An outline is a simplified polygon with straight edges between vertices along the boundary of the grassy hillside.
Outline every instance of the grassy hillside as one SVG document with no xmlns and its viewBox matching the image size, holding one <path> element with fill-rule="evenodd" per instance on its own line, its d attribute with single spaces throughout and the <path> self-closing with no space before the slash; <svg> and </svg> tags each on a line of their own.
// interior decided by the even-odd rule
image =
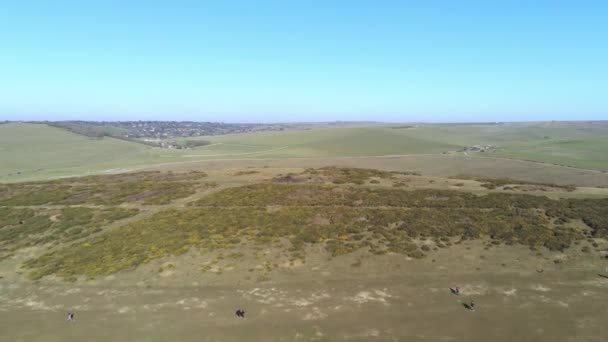
<svg viewBox="0 0 608 342">
<path fill-rule="evenodd" d="M 465 146 L 478 145 L 495 145 L 497 150 L 488 154 L 474 154 L 478 156 L 501 157 L 530 160 L 598 170 L 608 170 L 608 156 L 604 152 L 608 146 L 608 123 L 604 122 L 550 123 L 478 124 L 452 124 L 420 125 L 413 128 L 367 127 L 321 129 L 291 132 L 270 132 L 258 134 L 223 136 L 205 138 L 216 143 L 228 144 L 232 146 L 240 145 L 258 146 L 261 150 L 285 146 L 284 149 L 274 151 L 264 156 L 289 157 L 342 156 L 358 156 L 408 154 L 434 154 L 446 151 L 455 151 Z"/>
<path fill-rule="evenodd" d="M 110 138 L 96 139 L 68 132 L 62 129 L 44 125 L 26 124 L 6 124 L 0 126 L 0 182 L 8 182 L 22 180 L 40 179 L 74 175 L 81 175 L 101 172 L 105 170 L 162 161 L 158 150 L 139 144 Z"/>
<path fill-rule="evenodd" d="M 402 127 L 378 127 L 317 128 L 308 130 L 203 137 L 199 139 L 210 140 L 212 144 L 188 150 L 160 149 L 110 138 L 92 139 L 56 128 L 43 125 L 23 124 L 6 124 L 0 126 L 0 182 L 11 182 L 137 169 L 146 166 L 170 163 L 187 164 L 198 160 L 312 158 L 353 157 L 367 156 L 440 154 L 450 151 L 457 151 L 465 146 L 478 145 L 496 145 L 496 150 L 484 153 L 469 152 L 468 157 L 488 157 L 522 159 L 596 170 L 608 170 L 608 155 L 604 152 L 608 146 L 608 123 L 597 122 L 593 123 L 469 124 L 418 125 L 412 128 Z"/>
<path fill-rule="evenodd" d="M 421 135 L 405 134 L 397 130 L 380 127 L 355 127 L 353 128 L 324 128 L 302 131 L 268 132 L 257 134 L 210 137 L 206 139 L 214 142 L 232 145 L 238 144 L 270 148 L 284 146 L 288 148 L 272 152 L 271 155 L 279 157 L 355 156 L 431 153 L 438 153 L 452 149 L 458 146 L 446 141 L 439 141 L 430 136 L 425 137 Z"/>
<path fill-rule="evenodd" d="M 583 122 L 570 123 L 562 122 L 545 122 L 543 123 L 524 123 L 485 125 L 436 125 L 421 127 L 416 130 L 405 130 L 404 134 L 415 136 L 432 136 L 435 141 L 447 142 L 463 146 L 468 146 L 476 144 L 487 144 L 496 145 L 498 149 L 489 155 L 493 157 L 503 157 L 537 161 L 598 170 L 608 170 L 608 155 L 604 152 L 608 146 L 608 123 L 604 122 L 587 123 Z"/>
</svg>

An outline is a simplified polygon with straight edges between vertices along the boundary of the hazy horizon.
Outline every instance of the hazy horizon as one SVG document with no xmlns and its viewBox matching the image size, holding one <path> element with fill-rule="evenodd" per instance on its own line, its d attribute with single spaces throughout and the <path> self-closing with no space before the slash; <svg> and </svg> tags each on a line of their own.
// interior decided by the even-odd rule
<svg viewBox="0 0 608 342">
<path fill-rule="evenodd" d="M 110 120 L 82 119 L 50 120 L 48 119 L 42 119 L 38 120 L 4 120 L 3 122 L 15 123 L 24 122 L 22 123 L 66 122 L 76 122 L 80 121 L 85 122 L 135 122 L 139 121 L 144 122 L 197 122 L 202 123 L 206 122 L 215 123 L 238 124 L 332 124 L 336 123 L 353 124 L 387 124 L 391 125 L 414 124 L 468 124 L 472 125 L 477 124 L 515 124 L 546 123 L 553 122 L 557 123 L 598 122 L 608 122 L 608 119 L 584 119 L 562 120 L 539 120 L 505 121 L 384 121 L 362 120 L 341 120 L 319 121 L 278 121 L 274 122 L 258 121 L 221 121 L 199 120 L 179 120 L 157 119 L 140 119 L 130 120 L 126 119 Z"/>
</svg>

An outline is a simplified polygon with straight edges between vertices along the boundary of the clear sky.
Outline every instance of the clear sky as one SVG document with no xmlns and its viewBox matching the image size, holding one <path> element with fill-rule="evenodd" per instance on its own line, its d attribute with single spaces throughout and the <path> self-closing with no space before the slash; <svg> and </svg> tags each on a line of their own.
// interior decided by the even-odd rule
<svg viewBox="0 0 608 342">
<path fill-rule="evenodd" d="M 73 119 L 96 120 L 184 120 L 245 122 L 359 120 L 394 121 L 492 121 L 608 119 L 608 1 L 550 1 L 378 0 L 180 1 L 60 1 L 23 1 L 0 1 L 0 120 L 52 120 Z"/>
</svg>

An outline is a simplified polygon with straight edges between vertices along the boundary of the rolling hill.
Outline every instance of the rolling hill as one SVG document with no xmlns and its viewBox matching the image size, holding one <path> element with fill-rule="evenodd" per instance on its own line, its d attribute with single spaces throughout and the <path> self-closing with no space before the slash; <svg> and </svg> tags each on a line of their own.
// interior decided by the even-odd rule
<svg viewBox="0 0 608 342">
<path fill-rule="evenodd" d="M 533 161 L 578 168 L 602 171 L 608 170 L 608 157 L 604 152 L 608 146 L 608 122 L 582 123 L 550 122 L 545 123 L 479 124 L 428 124 L 413 126 L 324 127 L 311 129 L 201 137 L 213 144 L 193 149 L 183 150 L 154 148 L 131 142 L 110 138 L 94 139 L 44 125 L 20 123 L 0 124 L 0 182 L 9 182 L 55 178 L 67 176 L 117 172 L 164 164 L 188 164 L 197 161 L 239 159 L 329 158 L 340 157 L 441 155 L 447 153 L 460 158 L 501 158 Z M 459 153 L 463 147 L 474 145 L 494 145 L 494 150 L 485 153 L 477 152 Z"/>
</svg>

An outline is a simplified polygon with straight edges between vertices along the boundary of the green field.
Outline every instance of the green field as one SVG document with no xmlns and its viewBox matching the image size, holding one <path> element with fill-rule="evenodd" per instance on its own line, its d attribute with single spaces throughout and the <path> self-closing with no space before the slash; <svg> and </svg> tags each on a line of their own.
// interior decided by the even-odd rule
<svg viewBox="0 0 608 342">
<path fill-rule="evenodd" d="M 92 139 L 84 136 L 71 133 L 61 129 L 43 125 L 21 124 L 6 124 L 0 126 L 0 181 L 5 182 L 11 181 L 59 177 L 73 175 L 82 175 L 92 173 L 98 173 L 114 167 L 125 167 L 136 163 L 154 160 L 149 148 L 142 145 L 115 139 Z"/>
<path fill-rule="evenodd" d="M 608 147 L 608 122 L 582 123 L 559 123 L 469 124 L 452 124 L 420 125 L 415 128 L 398 129 L 383 127 L 329 128 L 295 132 L 275 132 L 217 137 L 206 137 L 207 140 L 226 144 L 240 144 L 270 148 L 288 146 L 288 148 L 269 154 L 274 157 L 309 157 L 364 156 L 415 154 L 433 154 L 449 151 L 455 151 L 465 146 L 478 145 L 497 145 L 497 151 L 487 154 L 492 157 L 503 157 L 545 162 L 598 170 L 608 170 L 608 154 L 604 153 Z"/>
<path fill-rule="evenodd" d="M 451 124 L 419 125 L 412 128 L 398 128 L 383 126 L 328 128 L 320 127 L 314 129 L 204 137 L 199 138 L 211 141 L 210 145 L 188 150 L 161 149 L 111 138 L 93 139 L 46 125 L 22 124 L 0 124 L 0 182 L 11 182 L 126 171 L 157 165 L 188 165 L 196 161 L 215 160 L 240 160 L 353 157 L 384 156 L 440 156 L 445 153 L 476 160 L 469 163 L 472 169 L 483 158 L 505 158 L 534 161 L 600 171 L 608 170 L 608 155 L 604 152 L 608 146 L 608 123 L 601 122 L 587 123 L 559 123 L 495 124 Z M 457 152 L 466 145 L 495 145 L 496 149 L 488 153 L 472 152 Z"/>
</svg>

